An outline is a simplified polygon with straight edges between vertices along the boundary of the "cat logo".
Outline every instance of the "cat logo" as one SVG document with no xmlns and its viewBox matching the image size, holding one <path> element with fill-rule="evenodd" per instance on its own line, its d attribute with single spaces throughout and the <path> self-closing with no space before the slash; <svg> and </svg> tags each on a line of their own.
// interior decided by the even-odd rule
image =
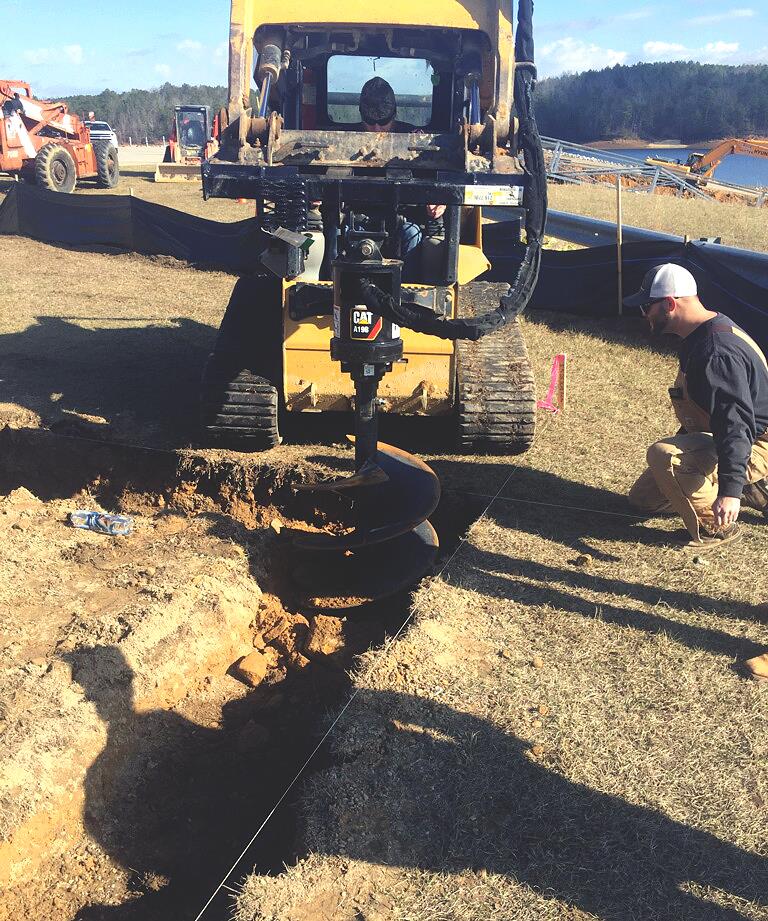
<svg viewBox="0 0 768 921">
<path fill-rule="evenodd" d="M 350 323 L 351 327 L 350 334 L 351 338 L 355 340 L 362 340 L 371 341 L 376 339 L 381 331 L 383 324 L 382 318 L 369 310 L 361 307 L 356 307 L 351 310 L 350 317 Z"/>
</svg>

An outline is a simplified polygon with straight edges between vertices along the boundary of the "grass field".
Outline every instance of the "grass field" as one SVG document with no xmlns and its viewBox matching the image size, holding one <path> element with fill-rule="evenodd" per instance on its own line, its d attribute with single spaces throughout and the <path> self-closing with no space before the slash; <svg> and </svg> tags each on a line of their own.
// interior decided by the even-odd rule
<svg viewBox="0 0 768 921">
<path fill-rule="evenodd" d="M 720 237 L 724 245 L 768 252 L 768 223 L 765 210 L 743 204 L 727 203 L 690 198 L 677 198 L 670 195 L 624 192 L 622 198 L 623 224 L 699 239 L 701 237 Z M 556 185 L 549 183 L 549 204 L 552 209 L 564 211 L 616 222 L 616 191 L 610 188 L 595 186 Z"/>
</svg>

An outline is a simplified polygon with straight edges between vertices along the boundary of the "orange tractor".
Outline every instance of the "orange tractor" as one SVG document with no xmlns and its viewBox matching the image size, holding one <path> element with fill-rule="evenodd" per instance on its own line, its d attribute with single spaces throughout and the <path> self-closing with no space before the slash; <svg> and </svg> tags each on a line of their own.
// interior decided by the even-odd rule
<svg viewBox="0 0 768 921">
<path fill-rule="evenodd" d="M 0 172 L 16 175 L 51 191 L 72 192 L 80 179 L 95 179 L 98 185 L 105 188 L 115 188 L 119 178 L 118 152 L 110 141 L 91 142 L 89 130 L 77 116 L 69 112 L 66 103 L 40 100 L 33 97 L 29 84 L 24 82 L 0 79 Z"/>
<path fill-rule="evenodd" d="M 733 154 L 742 154 L 754 157 L 768 157 L 768 142 L 760 138 L 749 138 L 745 139 L 731 138 L 723 141 L 707 152 L 703 153 L 696 152 L 689 155 L 685 163 L 678 161 L 672 161 L 657 157 L 648 157 L 645 162 L 652 165 L 662 166 L 676 173 L 680 173 L 703 180 L 713 178 L 715 170 L 726 156 Z"/>
</svg>

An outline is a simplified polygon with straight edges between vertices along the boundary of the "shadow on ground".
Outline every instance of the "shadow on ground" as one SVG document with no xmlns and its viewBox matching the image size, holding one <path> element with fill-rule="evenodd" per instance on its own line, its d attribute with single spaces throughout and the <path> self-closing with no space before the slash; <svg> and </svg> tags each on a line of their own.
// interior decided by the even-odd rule
<svg viewBox="0 0 768 921">
<path fill-rule="evenodd" d="M 134 898 L 118 906 L 92 905 L 79 911 L 76 921 L 155 921 L 195 916 L 277 798 L 314 743 L 316 722 L 349 684 L 343 671 L 313 668 L 293 677 L 279 687 L 259 689 L 224 706 L 219 728 L 207 728 L 173 711 L 161 709 L 136 712 L 133 696 L 133 674 L 119 649 L 111 645 L 80 649 L 68 655 L 75 679 L 95 706 L 107 729 L 106 746 L 86 772 L 84 822 L 88 834 L 120 865 L 129 871 Z M 278 872 L 293 853 L 294 819 L 290 803 L 276 812 L 239 874 L 256 866 L 260 872 Z M 229 918 L 229 894 L 224 892 L 205 915 L 213 921 Z"/>
<path fill-rule="evenodd" d="M 94 317 L 95 328 L 86 328 L 87 319 L 44 316 L 22 332 L 0 335 L 0 352 L 3 366 L 0 402 L 16 404 L 38 414 L 60 431 L 86 432 L 124 439 L 138 438 L 144 442 L 158 442 L 178 446 L 189 443 L 198 432 L 199 384 L 203 365 L 216 333 L 211 327 L 186 318 L 158 319 L 156 325 L 143 318 L 140 325 L 129 317 Z M 103 422 L 83 420 L 80 415 L 99 417 Z"/>
<path fill-rule="evenodd" d="M 392 867 L 414 867 L 439 873 L 473 870 L 503 875 L 547 897 L 558 898 L 604 921 L 625 921 L 629 918 L 722 921 L 744 917 L 733 904 L 742 899 L 768 910 L 768 863 L 755 854 L 645 808 L 567 780 L 531 756 L 528 744 L 483 720 L 428 699 L 398 693 L 361 690 L 349 715 L 355 725 L 354 751 L 318 792 L 313 823 L 317 836 L 308 842 L 310 850 Z M 711 889 L 721 905 L 693 893 L 696 886 Z M 323 825 L 318 821 L 320 811 L 328 809 Z M 247 895 L 241 904 L 246 918 Z"/>
<path fill-rule="evenodd" d="M 502 875 L 610 921 L 635 917 L 697 921 L 735 921 L 742 914 L 692 895 L 691 884 L 763 905 L 768 891 L 768 864 L 757 856 L 653 811 L 568 781 L 529 757 L 528 744 L 482 720 L 428 700 L 404 694 L 364 690 L 357 695 L 352 716 L 368 743 L 349 767 L 357 787 L 348 790 L 340 777 L 341 795 L 330 804 L 325 834 L 332 853 L 377 864 L 453 873 L 468 869 Z M 288 693 L 296 699 L 293 725 L 271 728 L 287 737 L 252 746 L 242 727 L 256 713 L 262 727 L 271 723 L 268 695 L 257 692 L 224 708 L 220 729 L 205 728 L 171 710 L 135 711 L 131 671 L 117 647 L 96 646 L 69 655 L 74 677 L 97 708 L 108 732 L 106 746 L 86 773 L 85 829 L 113 859 L 131 872 L 136 897 L 120 906 L 93 905 L 80 911 L 76 921 L 155 921 L 195 915 L 290 778 L 285 745 L 299 764 L 317 684 L 294 685 Z M 258 872 L 276 872 L 290 855 L 294 827 L 289 809 L 275 815 L 233 879 L 255 866 Z M 381 769 L 385 750 L 398 752 L 396 775 Z M 227 893 L 213 904 L 209 918 L 227 918 Z M 343 678 L 337 673 L 335 695 Z"/>
<path fill-rule="evenodd" d="M 764 647 L 745 638 L 712 628 L 685 623 L 661 613 L 668 607 L 687 610 L 706 608 L 710 613 L 734 617 L 752 616 L 763 619 L 764 615 L 751 606 L 741 605 L 735 610 L 731 602 L 709 598 L 696 593 L 673 590 L 594 575 L 482 550 L 469 546 L 461 562 L 472 568 L 472 581 L 482 583 L 483 591 L 492 597 L 508 599 L 530 607 L 549 607 L 588 618 L 599 617 L 603 622 L 656 634 L 665 634 L 692 648 L 738 659 L 746 659 L 764 651 Z M 644 603 L 642 608 L 623 606 L 612 601 L 618 595 Z"/>
</svg>

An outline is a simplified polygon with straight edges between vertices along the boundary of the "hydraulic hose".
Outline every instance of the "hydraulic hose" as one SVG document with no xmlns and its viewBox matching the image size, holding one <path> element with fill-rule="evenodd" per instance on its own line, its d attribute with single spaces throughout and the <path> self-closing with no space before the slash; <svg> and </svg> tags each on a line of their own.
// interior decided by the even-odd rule
<svg viewBox="0 0 768 921">
<path fill-rule="evenodd" d="M 444 319 L 437 316 L 430 308 L 410 302 L 399 303 L 366 278 L 359 279 L 362 299 L 370 309 L 408 329 L 449 340 L 476 340 L 498 329 L 523 312 L 529 301 L 538 280 L 547 206 L 547 179 L 543 151 L 533 110 L 533 90 L 536 78 L 532 28 L 533 0 L 519 0 L 515 52 L 514 107 L 518 122 L 518 148 L 524 155 L 524 170 L 527 176 L 525 229 L 526 244 L 522 260 L 515 277 L 495 309 L 475 318 L 459 319 Z"/>
</svg>

